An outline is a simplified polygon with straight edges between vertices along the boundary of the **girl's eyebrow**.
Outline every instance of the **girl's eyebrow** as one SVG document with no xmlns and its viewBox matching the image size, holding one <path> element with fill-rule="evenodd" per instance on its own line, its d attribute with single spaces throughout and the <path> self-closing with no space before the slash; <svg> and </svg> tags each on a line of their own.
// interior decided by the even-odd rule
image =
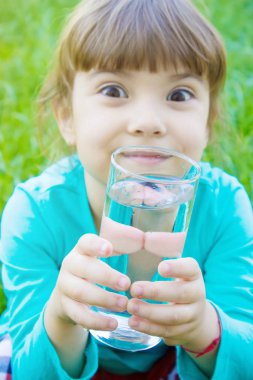
<svg viewBox="0 0 253 380">
<path fill-rule="evenodd" d="M 190 73 L 186 72 L 187 73 L 182 73 L 174 74 L 170 76 L 169 77 L 170 80 L 174 81 L 186 79 L 194 79 L 200 82 L 203 82 L 203 77 L 198 75 L 194 73 Z"/>
<path fill-rule="evenodd" d="M 122 76 L 129 77 L 131 73 L 130 73 L 123 71 L 115 71 L 101 70 L 97 70 L 93 69 L 90 73 L 90 77 L 92 78 L 100 75 L 117 75 Z"/>
</svg>

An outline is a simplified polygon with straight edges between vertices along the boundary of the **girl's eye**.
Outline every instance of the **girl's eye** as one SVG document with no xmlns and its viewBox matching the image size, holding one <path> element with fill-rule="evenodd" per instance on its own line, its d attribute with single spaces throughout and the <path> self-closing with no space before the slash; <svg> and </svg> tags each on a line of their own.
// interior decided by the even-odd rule
<svg viewBox="0 0 253 380">
<path fill-rule="evenodd" d="M 177 89 L 173 91 L 167 96 L 167 100 L 175 102 L 182 102 L 189 101 L 193 96 L 192 92 L 188 90 L 184 89 Z"/>
<path fill-rule="evenodd" d="M 105 87 L 99 92 L 105 96 L 116 98 L 127 98 L 127 95 L 125 91 L 119 86 L 114 85 L 110 85 Z"/>
</svg>

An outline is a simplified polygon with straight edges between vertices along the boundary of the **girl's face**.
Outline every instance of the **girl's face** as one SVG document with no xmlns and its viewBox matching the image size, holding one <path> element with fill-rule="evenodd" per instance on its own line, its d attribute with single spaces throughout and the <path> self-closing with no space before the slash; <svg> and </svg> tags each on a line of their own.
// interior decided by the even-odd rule
<svg viewBox="0 0 253 380">
<path fill-rule="evenodd" d="M 70 117 L 63 120 L 60 124 L 62 134 L 66 141 L 75 144 L 79 158 L 85 167 L 88 176 L 102 184 L 106 184 L 111 154 L 115 149 L 125 145 L 145 145 L 167 147 L 185 154 L 198 161 L 200 159 L 207 142 L 208 134 L 207 124 L 209 111 L 209 88 L 207 80 L 192 74 L 182 68 L 176 71 L 172 68 L 170 70 L 153 73 L 146 71 L 129 71 L 109 72 L 93 70 L 86 72 L 78 72 L 75 77 L 72 96 L 72 112 Z"/>
</svg>

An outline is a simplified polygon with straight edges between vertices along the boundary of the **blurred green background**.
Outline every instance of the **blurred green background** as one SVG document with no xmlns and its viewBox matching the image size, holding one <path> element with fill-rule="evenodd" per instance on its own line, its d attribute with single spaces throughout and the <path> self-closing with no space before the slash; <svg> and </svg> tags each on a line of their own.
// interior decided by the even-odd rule
<svg viewBox="0 0 253 380">
<path fill-rule="evenodd" d="M 28 178 L 40 172 L 48 163 L 48 152 L 41 150 L 37 140 L 37 130 L 35 116 L 35 104 L 36 96 L 49 66 L 59 33 L 63 24 L 65 17 L 78 1 L 74 0 L 11 0 L 0 3 L 0 220 L 4 204 L 12 192 L 15 184 Z M 253 198 L 253 100 L 253 30 L 252 26 L 253 14 L 253 0 L 243 0 L 235 2 L 228 0 L 195 0 L 198 6 L 217 28 L 223 36 L 228 54 L 228 75 L 224 94 L 223 117 L 223 123 L 217 124 L 216 131 L 211 143 L 206 152 L 204 158 L 223 168 L 228 172 L 238 177 L 245 186 L 252 200 Z M 3 306 L 2 297 L 0 293 L 0 311 Z"/>
</svg>

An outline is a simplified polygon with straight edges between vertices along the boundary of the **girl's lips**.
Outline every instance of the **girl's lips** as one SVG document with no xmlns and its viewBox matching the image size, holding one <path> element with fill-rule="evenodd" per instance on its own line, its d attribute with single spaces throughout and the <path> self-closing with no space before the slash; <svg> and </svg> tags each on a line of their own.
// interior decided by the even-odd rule
<svg viewBox="0 0 253 380">
<path fill-rule="evenodd" d="M 170 158 L 172 156 L 167 155 L 157 154 L 155 154 L 151 152 L 134 152 L 132 153 L 125 153 L 124 156 L 125 157 L 134 161 L 137 163 L 145 165 L 154 165 L 159 164 Z"/>
</svg>

